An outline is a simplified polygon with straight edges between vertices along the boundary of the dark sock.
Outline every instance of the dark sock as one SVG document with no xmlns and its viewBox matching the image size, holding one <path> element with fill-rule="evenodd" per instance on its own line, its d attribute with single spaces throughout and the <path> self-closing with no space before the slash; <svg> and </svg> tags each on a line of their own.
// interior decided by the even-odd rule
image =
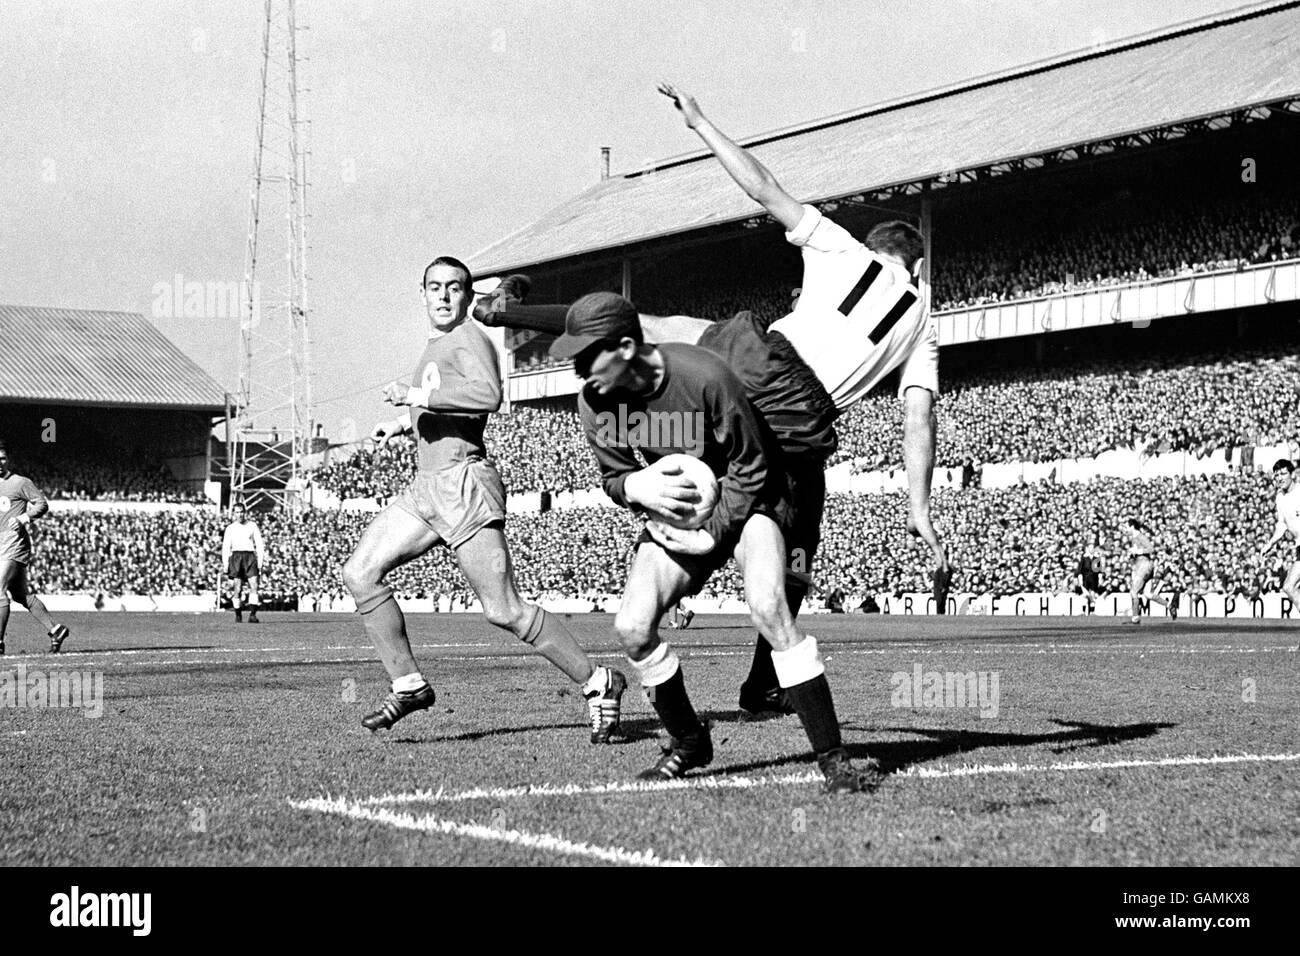
<svg viewBox="0 0 1300 956">
<path fill-rule="evenodd" d="M 529 330 L 557 335 L 562 334 L 565 328 L 565 320 L 569 307 L 565 305 L 524 305 L 517 302 L 507 301 L 505 309 L 495 314 L 495 324 L 517 329 Z"/>
<path fill-rule="evenodd" d="M 672 676 L 665 682 L 648 689 L 651 702 L 665 728 L 672 737 L 679 739 L 698 734 L 702 729 L 702 725 L 688 697 L 680 667 Z"/>
<path fill-rule="evenodd" d="M 823 673 L 815 678 L 793 686 L 785 688 L 788 699 L 797 712 L 815 753 L 819 755 L 843 745 L 830 687 Z"/>
<path fill-rule="evenodd" d="M 760 633 L 756 640 L 753 658 L 749 674 L 744 682 L 744 686 L 754 693 L 763 693 L 777 687 L 779 683 L 772 659 L 772 648 L 770 644 Z"/>
</svg>

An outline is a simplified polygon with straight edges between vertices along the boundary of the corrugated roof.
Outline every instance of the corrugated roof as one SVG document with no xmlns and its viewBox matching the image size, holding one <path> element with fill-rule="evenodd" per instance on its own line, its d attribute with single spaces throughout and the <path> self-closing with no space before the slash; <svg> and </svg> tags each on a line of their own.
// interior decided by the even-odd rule
<svg viewBox="0 0 1300 956">
<path fill-rule="evenodd" d="M 127 405 L 224 411 L 225 390 L 141 315 L 134 313 L 0 305 L 0 400 L 106 405 Z"/>
<path fill-rule="evenodd" d="M 932 178 L 949 171 L 979 167 L 1300 96 L 1300 10 L 1295 2 L 1119 43 L 1108 49 L 1072 56 L 817 123 L 798 130 L 750 138 L 750 147 L 790 194 L 806 201 L 819 201 Z M 760 210 L 735 185 L 708 152 L 662 165 L 651 173 L 633 173 L 603 181 L 519 231 L 485 248 L 469 261 L 474 273 L 487 275 L 753 217 Z M 695 138 L 682 126 L 680 136 Z"/>
</svg>

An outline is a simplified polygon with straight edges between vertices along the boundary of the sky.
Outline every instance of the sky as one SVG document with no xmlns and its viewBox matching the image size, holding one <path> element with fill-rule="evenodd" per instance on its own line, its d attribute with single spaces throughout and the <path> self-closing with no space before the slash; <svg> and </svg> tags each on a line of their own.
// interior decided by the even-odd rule
<svg viewBox="0 0 1300 956">
<path fill-rule="evenodd" d="M 885 0 L 873 3 L 751 0 L 477 0 L 473 2 L 309 0 L 298 5 L 305 26 L 302 107 L 311 123 L 308 252 L 313 398 L 328 435 L 365 434 L 392 411 L 378 400 L 382 383 L 407 376 L 422 350 L 427 326 L 419 296 L 420 270 L 436 254 L 469 257 L 598 181 L 600 146 L 610 146 L 615 175 L 700 146 L 654 84 L 668 77 L 692 92 L 717 126 L 737 138 L 781 128 L 1243 6 L 1238 0 Z M 242 278 L 260 88 L 262 0 L 0 0 L 0 303 L 141 312 L 231 392 L 238 385 L 238 313 L 217 308 L 200 318 L 169 315 L 158 289 L 190 282 L 229 284 Z"/>
</svg>

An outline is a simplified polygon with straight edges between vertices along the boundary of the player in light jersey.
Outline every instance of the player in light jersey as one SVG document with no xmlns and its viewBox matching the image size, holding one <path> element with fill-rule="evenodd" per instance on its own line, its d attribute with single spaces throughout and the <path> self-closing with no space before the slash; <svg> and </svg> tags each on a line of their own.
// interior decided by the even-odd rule
<svg viewBox="0 0 1300 956">
<path fill-rule="evenodd" d="M 720 323 L 687 316 L 639 316 L 646 341 L 697 344 L 723 357 L 744 385 L 746 393 L 771 429 L 784 456 L 781 467 L 790 474 L 796 512 L 789 537 L 787 602 L 796 613 L 812 581 L 812 561 L 819 544 L 825 493 L 824 467 L 838 446 L 833 422 L 895 369 L 902 368 L 899 393 L 904 403 L 904 458 L 909 481 L 908 531 L 927 543 L 934 556 L 934 588 L 937 607 L 944 607 L 953 570 L 931 518 L 930 503 L 936 432 L 934 404 L 938 394 L 938 333 L 925 308 L 921 286 L 923 241 L 919 231 L 905 222 L 881 223 L 861 243 L 815 209 L 793 200 L 765 167 L 706 120 L 692 97 L 667 82 L 660 86 L 742 189 L 785 227 L 787 240 L 802 249 L 805 269 L 800 294 L 789 315 L 768 326 L 747 311 Z M 528 289 L 526 276 L 512 276 L 476 312 L 485 322 L 558 334 L 563 328 L 564 306 L 523 306 L 516 302 Z M 768 644 L 760 639 L 740 699 L 741 709 L 751 713 L 791 710 L 778 689 Z"/>
<path fill-rule="evenodd" d="M 422 281 L 422 295 L 431 327 L 428 344 L 416 367 L 412 386 L 391 383 L 383 393 L 388 402 L 411 409 L 397 420 L 377 425 L 371 437 L 382 444 L 400 433 L 415 432 L 419 471 L 410 486 L 373 520 L 342 569 L 343 578 L 393 684 L 381 708 L 362 720 L 371 731 L 388 728 L 409 713 L 430 707 L 437 697 L 413 658 L 403 614 L 384 578 L 392 570 L 419 557 L 440 544 L 450 548 L 491 623 L 516 635 L 581 686 L 589 708 L 592 743 L 606 743 L 618 728 L 621 698 L 627 683 L 621 672 L 593 665 L 564 625 L 548 612 L 523 600 L 518 593 L 504 531 L 506 492 L 496 467 L 488 460 L 483 436 L 488 417 L 501 405 L 502 385 L 495 349 L 484 332 L 467 317 L 473 294 L 470 270 L 456 258 L 440 257 L 427 266 Z"/>
<path fill-rule="evenodd" d="M 1174 589 L 1169 600 L 1159 597 L 1159 591 L 1163 582 L 1156 576 L 1154 559 L 1155 543 L 1153 530 L 1135 517 L 1125 520 L 1124 529 L 1130 540 L 1128 553 L 1132 560 L 1130 617 L 1128 624 L 1140 624 L 1140 599 L 1144 598 L 1165 607 L 1171 618 L 1176 619 L 1179 593 Z"/>
<path fill-rule="evenodd" d="M 260 623 L 257 613 L 260 604 L 259 583 L 260 574 L 267 564 L 263 539 L 255 522 L 246 518 L 246 508 L 241 502 L 232 506 L 232 521 L 223 534 L 221 561 L 227 575 L 233 582 L 231 601 L 237 623 L 243 621 L 242 589 L 246 582 L 248 588 L 249 623 Z"/>
<path fill-rule="evenodd" d="M 1287 459 L 1280 459 L 1274 464 L 1272 473 L 1276 494 L 1277 523 L 1273 534 L 1260 551 L 1264 556 L 1290 532 L 1299 547 L 1292 557 L 1292 562 L 1281 587 L 1296 609 L 1300 609 L 1300 482 L 1295 482 L 1295 464 Z"/>
<path fill-rule="evenodd" d="M 50 653 L 58 653 L 70 632 L 66 625 L 55 623 L 41 599 L 29 590 L 27 574 L 32 555 L 30 523 L 49 511 L 47 500 L 28 478 L 15 474 L 11 471 L 6 448 L 0 443 L 0 655 L 5 654 L 5 637 L 10 611 L 10 596 L 26 608 L 46 630 L 50 640 Z"/>
</svg>

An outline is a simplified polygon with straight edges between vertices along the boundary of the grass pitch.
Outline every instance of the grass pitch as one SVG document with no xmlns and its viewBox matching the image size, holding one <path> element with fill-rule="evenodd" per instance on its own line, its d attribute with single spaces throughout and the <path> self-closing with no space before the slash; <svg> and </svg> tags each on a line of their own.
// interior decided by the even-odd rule
<svg viewBox="0 0 1300 956">
<path fill-rule="evenodd" d="M 265 615 L 262 626 L 236 625 L 231 615 L 70 615 L 73 637 L 55 658 L 26 616 L 13 617 L 0 675 L 0 748 L 7 781 L 0 798 L 0 865 L 309 865 L 858 864 L 1279 865 L 1300 863 L 1299 626 L 1290 622 L 1153 621 L 1132 629 L 1115 620 L 809 616 L 804 622 L 820 641 L 848 745 L 856 756 L 874 756 L 893 772 L 874 795 L 824 796 L 797 717 L 742 723 L 735 713 L 736 690 L 748 667 L 752 633 L 743 619 L 698 617 L 690 631 L 665 633 L 680 654 L 692 699 L 713 724 L 716 763 L 680 784 L 639 784 L 634 777 L 656 758 L 657 720 L 637 688 L 624 697 L 625 742 L 591 747 L 582 698 L 556 671 L 474 615 L 411 615 L 411 640 L 440 698 L 435 706 L 373 737 L 358 720 L 387 688 L 384 674 L 354 615 Z M 102 715 L 38 699 L 30 688 L 74 675 L 89 681 L 102 674 Z M 603 663 L 619 663 L 608 615 L 567 618 L 580 641 Z M 983 686 L 985 699 L 959 700 L 956 692 Z"/>
</svg>

